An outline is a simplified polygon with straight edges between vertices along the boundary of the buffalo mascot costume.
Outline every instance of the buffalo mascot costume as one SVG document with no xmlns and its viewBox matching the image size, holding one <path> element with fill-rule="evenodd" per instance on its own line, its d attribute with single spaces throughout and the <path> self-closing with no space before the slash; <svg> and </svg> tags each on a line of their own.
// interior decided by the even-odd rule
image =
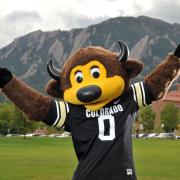
<svg viewBox="0 0 180 180">
<path fill-rule="evenodd" d="M 74 54 L 69 57 L 64 65 L 60 70 L 54 66 L 51 60 L 47 64 L 48 72 L 52 78 L 46 85 L 46 91 L 51 96 L 45 96 L 34 90 L 19 80 L 6 68 L 0 67 L 0 86 L 1 90 L 6 96 L 10 100 L 25 113 L 28 119 L 35 121 L 42 121 L 48 125 L 56 127 L 63 128 L 71 133 L 74 147 L 78 161 L 78 166 L 73 176 L 73 180 L 133 180 L 137 180 L 133 161 L 131 135 L 131 130 L 136 114 L 140 108 L 149 104 L 153 101 L 163 98 L 171 84 L 180 75 L 180 44 L 173 53 L 168 54 L 166 58 L 150 74 L 145 77 L 143 81 L 130 85 L 130 80 L 139 74 L 143 68 L 143 64 L 139 61 L 128 58 L 129 52 L 127 45 L 121 41 L 118 41 L 120 49 L 120 53 L 110 51 L 101 47 L 91 46 L 77 50 Z M 58 98 L 56 100 L 52 97 Z"/>
</svg>

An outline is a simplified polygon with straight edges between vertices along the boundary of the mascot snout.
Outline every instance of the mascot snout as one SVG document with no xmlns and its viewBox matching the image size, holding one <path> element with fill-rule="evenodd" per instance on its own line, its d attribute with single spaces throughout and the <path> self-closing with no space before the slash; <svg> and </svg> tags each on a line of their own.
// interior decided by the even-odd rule
<svg viewBox="0 0 180 180">
<path fill-rule="evenodd" d="M 77 93 L 77 98 L 82 102 L 91 102 L 99 98 L 100 97 L 102 92 L 100 87 L 99 87 L 95 85 L 90 85 L 79 89 Z"/>
</svg>

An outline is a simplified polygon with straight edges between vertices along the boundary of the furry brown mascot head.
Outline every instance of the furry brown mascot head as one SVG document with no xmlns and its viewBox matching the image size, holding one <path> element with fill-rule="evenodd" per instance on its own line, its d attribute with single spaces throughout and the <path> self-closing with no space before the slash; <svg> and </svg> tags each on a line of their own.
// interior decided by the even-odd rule
<svg viewBox="0 0 180 180">
<path fill-rule="evenodd" d="M 65 99 L 67 102 L 78 105 L 83 105 L 87 108 L 91 110 L 97 110 L 104 106 L 112 100 L 116 98 L 125 92 L 128 88 L 130 79 L 138 75 L 141 71 L 143 67 L 142 63 L 138 61 L 134 60 L 128 58 L 129 51 L 127 45 L 121 41 L 117 41 L 121 49 L 120 54 L 107 50 L 101 47 L 91 46 L 85 48 L 81 48 L 71 56 L 69 58 L 62 68 L 63 69 L 59 70 L 53 66 L 51 59 L 48 63 L 48 71 L 51 76 L 54 80 L 50 80 L 46 86 L 46 90 L 48 94 L 54 97 L 61 98 Z"/>
</svg>

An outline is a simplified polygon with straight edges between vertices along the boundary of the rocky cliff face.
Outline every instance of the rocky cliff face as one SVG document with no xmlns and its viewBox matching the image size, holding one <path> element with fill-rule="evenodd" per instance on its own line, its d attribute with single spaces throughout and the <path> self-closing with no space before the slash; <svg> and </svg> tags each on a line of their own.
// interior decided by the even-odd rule
<svg viewBox="0 0 180 180">
<path fill-rule="evenodd" d="M 16 39 L 10 44 L 0 50 L 0 66 L 4 66 L 10 69 L 18 77 L 32 86 L 42 91 L 49 77 L 46 71 L 46 66 L 47 60 L 51 58 L 55 61 L 57 66 L 61 67 L 64 62 L 72 52 L 81 47 L 85 47 L 91 45 L 101 46 L 111 50 L 115 48 L 115 42 L 120 39 L 126 42 L 130 49 L 130 56 L 138 59 L 144 62 L 145 67 L 141 75 L 136 78 L 136 80 L 142 80 L 143 76 L 152 70 L 162 59 L 169 52 L 173 51 L 176 46 L 180 43 L 180 24 L 170 24 L 160 20 L 150 18 L 143 16 L 135 18 L 133 17 L 119 17 L 107 20 L 99 24 L 90 26 L 84 29 L 73 29 L 69 31 L 62 31 L 60 30 L 48 32 L 36 31 Z"/>
</svg>

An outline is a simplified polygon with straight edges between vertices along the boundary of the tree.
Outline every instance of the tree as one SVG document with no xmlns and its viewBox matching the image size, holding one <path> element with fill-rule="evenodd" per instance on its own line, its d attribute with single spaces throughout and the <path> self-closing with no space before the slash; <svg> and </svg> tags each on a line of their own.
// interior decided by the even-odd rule
<svg viewBox="0 0 180 180">
<path fill-rule="evenodd" d="M 24 115 L 17 107 L 13 106 L 12 111 L 13 116 L 12 119 L 10 123 L 10 132 L 12 133 L 16 133 L 25 134 L 29 132 L 33 132 L 36 129 L 37 123 L 34 123 L 26 119 L 26 117 Z"/>
<path fill-rule="evenodd" d="M 0 134 L 5 135 L 9 133 L 18 134 L 24 134 L 30 132 L 32 132 L 38 127 L 38 123 L 34 123 L 27 120 L 21 111 L 16 107 L 12 104 L 10 103 L 5 102 L 7 103 L 0 104 Z"/>
<path fill-rule="evenodd" d="M 5 104 L 1 104 L 0 107 L 0 134 L 5 135 L 9 133 L 10 129 L 9 125 L 11 120 L 12 114 L 12 105 L 9 103 L 3 103 Z"/>
<path fill-rule="evenodd" d="M 166 105 L 161 113 L 161 120 L 162 124 L 164 124 L 163 128 L 165 132 L 173 132 L 176 128 L 177 126 L 180 122 L 180 112 L 179 110 L 174 104 L 170 103 Z"/>
<path fill-rule="evenodd" d="M 147 106 L 143 108 L 140 110 L 141 123 L 142 121 L 143 127 L 145 132 L 149 132 L 153 130 L 154 128 L 155 120 L 154 122 L 155 117 L 155 113 L 152 111 L 151 106 Z"/>
<path fill-rule="evenodd" d="M 27 120 L 23 113 L 17 107 L 11 103 L 6 103 L 0 104 L 0 134 L 5 135 L 9 133 L 16 134 L 22 134 L 31 133 L 35 131 L 35 129 L 42 128 L 44 127 L 48 129 L 48 131 L 53 132 L 58 132 L 57 129 L 53 128 L 54 127 L 49 127 L 43 123 L 38 122 L 34 122 Z"/>
</svg>

